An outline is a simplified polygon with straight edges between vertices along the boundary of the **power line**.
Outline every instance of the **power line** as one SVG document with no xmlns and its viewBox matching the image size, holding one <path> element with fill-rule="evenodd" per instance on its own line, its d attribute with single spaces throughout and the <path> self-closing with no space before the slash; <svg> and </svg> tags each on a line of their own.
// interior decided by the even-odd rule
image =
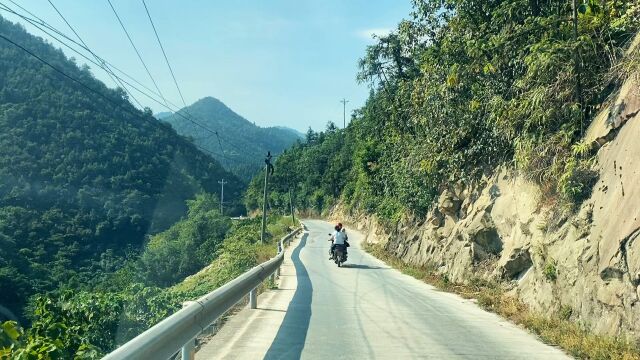
<svg viewBox="0 0 640 360">
<path fill-rule="evenodd" d="M 35 20 L 16 12 L 1 2 L 2 9 L 15 15 L 23 19 L 46 34 L 57 41 L 61 44 L 82 57 L 89 62 L 108 72 L 106 65 L 103 65 L 91 59 L 56 36 L 52 34 L 38 25 Z M 112 75 L 117 79 L 129 85 L 129 86 L 150 99 L 172 111 L 176 111 L 175 110 L 167 106 L 122 78 L 111 72 Z M 41 25 L 51 29 L 52 31 L 84 49 L 91 52 L 88 48 L 82 45 L 70 38 L 65 34 L 45 23 Z M 106 64 L 107 62 L 96 54 L 98 61 L 104 62 Z"/>
<path fill-rule="evenodd" d="M 147 121 L 151 124 L 157 127 L 159 123 L 147 117 L 141 115 L 138 110 L 132 110 L 130 107 L 124 106 L 122 102 L 118 102 L 112 99 L 108 96 L 77 79 L 58 68 L 33 52 L 12 40 L 0 32 L 0 38 L 4 40 L 28 54 L 67 79 L 77 84 L 88 91 L 97 95 L 104 99 L 108 102 L 128 113 L 145 121 Z M 172 170 L 172 166 L 168 163 L 167 172 L 163 175 L 161 175 L 152 168 L 149 169 L 149 173 L 153 174 L 158 180 L 169 176 Z M 223 189 L 221 192 L 221 214 L 223 210 Z M 195 147 L 206 152 L 210 152 L 208 150 L 201 148 L 196 144 L 191 144 Z M 227 182 L 223 179 L 222 182 L 222 190 Z M 130 105 L 127 101 L 123 103 Z"/>
<path fill-rule="evenodd" d="M 104 66 L 89 58 L 84 54 L 69 45 L 65 42 L 41 27 L 37 25 L 35 20 L 18 13 L 4 4 L 0 2 L 5 11 L 7 11 L 25 20 L 35 27 L 42 31 L 69 49 L 95 65 L 107 71 Z M 118 79 L 156 103 L 164 107 L 178 116 L 200 127 L 214 135 L 216 135 L 217 131 L 211 129 L 187 117 L 180 112 L 155 98 L 147 93 L 141 90 L 134 85 L 118 76 L 114 72 L 114 76 Z M 19 7 L 39 20 L 41 24 L 78 46 L 90 52 L 90 50 L 83 45 L 70 38 L 65 34 L 45 22 L 22 7 L 18 5 Z M 134 78 L 112 65 L 102 58 L 98 56 L 99 60 L 111 65 L 117 70 L 135 82 L 156 95 L 159 95 L 139 82 Z M 183 111 L 188 115 L 191 116 L 187 111 Z M 171 104 L 175 107 L 178 107 L 174 104 Z"/>
<path fill-rule="evenodd" d="M 145 1 L 143 0 L 142 1 L 149 20 L 153 29 L 154 33 L 160 48 L 161 49 L 166 63 L 169 69 L 175 85 L 177 89 L 182 101 L 184 106 L 187 106 L 175 76 L 163 46 L 151 16 Z"/>
<path fill-rule="evenodd" d="M 68 27 L 76 36 L 83 45 L 94 57 L 98 62 L 98 60 L 95 55 L 89 48 L 87 45 L 73 27 L 59 10 L 53 3 L 51 0 L 47 0 L 49 3 L 65 23 Z M 107 71 L 107 73 L 110 77 L 116 86 L 118 86 L 118 82 L 111 76 L 110 72 Z"/>
<path fill-rule="evenodd" d="M 44 20 L 12 0 L 8 0 L 34 18 L 30 18 L 24 15 L 18 13 L 4 4 L 0 3 L 5 8 L 3 9 L 29 22 L 34 26 L 38 28 L 52 37 L 55 38 L 54 36 L 36 25 L 32 22 L 37 22 L 41 25 L 47 28 L 85 50 L 89 51 L 90 50 L 49 24 Z M 150 88 L 105 59 L 98 56 L 99 61 L 110 67 L 145 89 L 157 96 L 161 96 Z M 76 50 L 71 48 L 67 44 L 56 38 L 57 41 L 78 53 Z M 167 102 L 177 108 L 177 105 L 174 104 L 167 100 Z M 119 76 L 117 80 L 123 81 Z M 137 91 L 141 92 L 141 91 L 136 88 Z"/>
<path fill-rule="evenodd" d="M 109 71 L 106 67 L 111 67 L 135 83 L 151 93 L 160 97 L 160 95 L 127 73 L 90 50 L 85 44 L 81 44 L 49 24 L 44 20 L 12 0 L 9 1 L 34 18 L 30 18 L 17 12 L 1 2 L 2 9 L 21 18 L 51 37 L 61 44 L 93 64 L 107 72 Z M 225 152 L 221 145 L 222 140 L 218 132 L 207 127 L 192 119 L 193 115 L 184 109 L 184 113 L 190 117 L 188 117 L 168 105 L 168 103 L 175 107 L 178 107 L 163 97 L 164 103 L 160 101 L 116 74 L 112 71 L 111 73 L 118 81 L 122 82 L 154 102 L 164 107 L 178 116 L 207 131 L 216 136 L 221 147 L 222 153 L 221 155 L 228 164 L 228 160 Z M 95 62 L 82 53 L 48 31 L 42 28 L 43 26 L 81 48 L 87 51 L 97 58 Z M 198 146 L 202 150 L 210 154 L 217 155 L 216 153 Z M 240 152 L 238 147 L 231 143 L 223 141 Z M 127 87 L 122 87 L 126 91 Z M 133 95 L 129 95 L 135 99 Z"/>
<path fill-rule="evenodd" d="M 145 0 L 142 0 L 145 10 L 149 20 L 154 32 L 156 39 L 164 57 L 166 63 L 168 67 L 173 80 L 185 108 L 185 113 L 189 111 L 186 111 L 187 106 L 179 85 L 177 81 L 161 41 L 154 23 L 151 16 L 148 8 L 146 4 Z M 229 168 L 229 164 L 224 151 L 219 135 L 217 131 L 215 131 L 215 135 L 216 135 L 221 152 L 227 166 Z"/>
<path fill-rule="evenodd" d="M 122 106 L 113 100 L 99 91 L 92 88 L 64 72 L 40 57 L 34 53 L 13 41 L 2 34 L 0 34 L 0 38 L 1 38 L 17 47 L 30 55 L 62 75 L 66 78 L 78 84 L 85 89 L 102 97 L 109 102 L 118 107 Z"/>
<path fill-rule="evenodd" d="M 101 97 L 116 107 L 121 109 L 130 114 L 156 125 L 156 121 L 151 120 L 123 106 L 122 105 L 101 92 L 85 84 L 53 65 L 34 53 L 0 33 L 0 37 L 28 54 L 63 76 L 69 80 L 79 85 L 83 88 Z M 195 144 L 192 144 L 196 147 L 205 152 L 216 155 L 216 154 Z"/>
<path fill-rule="evenodd" d="M 215 134 L 218 141 L 218 143 L 222 152 L 222 155 L 224 159 L 227 166 L 228 167 L 229 167 L 229 163 L 223 148 L 222 145 L 219 135 L 217 131 L 216 134 Z"/>
<path fill-rule="evenodd" d="M 76 32 L 76 34 L 83 44 L 81 44 L 49 24 L 41 18 L 31 12 L 13 1 L 14 0 L 8 0 L 33 17 L 33 19 L 17 12 L 6 5 L 0 2 L 1 9 L 4 10 L 21 18 L 51 37 L 67 48 L 86 59 L 88 61 L 96 65 L 115 78 L 120 85 L 125 91 L 130 96 L 138 103 L 141 108 L 143 107 L 126 87 L 121 83 L 124 82 L 139 92 L 145 94 L 143 92 L 114 73 L 111 68 L 115 69 L 119 72 L 147 90 L 157 95 L 154 91 L 150 89 L 126 73 L 104 59 L 88 48 Z M 50 30 L 74 44 L 87 51 L 93 55 L 95 59 L 102 64 L 99 64 L 86 57 L 86 56 L 40 26 L 42 26 Z M 75 32 L 71 25 L 67 22 L 71 30 Z M 145 96 L 149 97 L 146 93 Z"/>
<path fill-rule="evenodd" d="M 37 25 L 33 23 L 36 22 L 47 28 L 71 42 L 96 56 L 99 62 L 104 63 L 104 65 L 114 69 L 141 87 L 157 96 L 161 95 L 157 93 L 113 64 L 94 53 L 84 45 L 79 43 L 54 27 L 47 23 L 47 22 L 19 4 L 12 0 L 8 0 L 13 4 L 34 18 L 30 18 L 17 12 L 6 5 L 7 4 L 0 3 L 3 7 L 5 11 L 9 12 L 27 21 L 59 42 L 73 51 L 86 58 L 85 56 L 48 32 Z M 119 77 L 113 72 L 110 72 L 120 81 L 124 81 L 123 79 Z M 178 107 L 169 101 L 166 101 L 175 107 Z M 102 65 L 93 62 L 97 66 L 102 67 Z M 143 93 L 140 89 L 135 88 L 138 92 Z M 132 85 L 125 81 L 126 83 L 133 87 Z M 104 67 L 103 70 L 107 71 Z M 86 60 L 90 61 L 92 60 L 88 59 Z"/>
<path fill-rule="evenodd" d="M 51 0 L 48 0 L 49 3 L 54 9 L 62 19 L 69 28 L 76 36 L 80 41 L 84 47 L 97 61 L 102 63 L 103 68 L 114 83 L 119 86 L 138 104 L 140 108 L 143 108 L 142 104 L 139 102 L 135 96 L 133 96 L 120 80 L 115 76 L 109 67 L 105 64 L 104 60 L 100 59 L 88 46 L 82 38 L 76 31 L 73 26 L 69 23 L 65 17 L 54 4 Z"/>
<path fill-rule="evenodd" d="M 139 51 L 135 45 L 127 30 L 119 16 L 116 10 L 111 1 L 112 0 L 107 0 L 121 27 L 125 33 L 131 45 L 135 51 L 138 57 L 158 92 L 164 103 L 166 103 L 165 97 L 164 97 L 155 80 L 151 74 Z"/>
</svg>

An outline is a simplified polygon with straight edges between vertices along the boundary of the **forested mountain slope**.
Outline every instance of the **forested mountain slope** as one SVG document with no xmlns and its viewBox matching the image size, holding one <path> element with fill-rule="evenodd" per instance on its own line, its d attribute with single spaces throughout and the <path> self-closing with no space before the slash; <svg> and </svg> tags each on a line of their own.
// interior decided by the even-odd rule
<svg viewBox="0 0 640 360">
<path fill-rule="evenodd" d="M 226 178 L 225 195 L 232 207 L 239 208 L 231 202 L 239 198 L 243 186 L 237 178 L 223 169 L 217 162 L 180 136 L 168 124 L 155 120 L 150 111 L 140 112 L 130 104 L 124 91 L 110 89 L 95 79 L 87 68 L 80 68 L 59 50 L 26 32 L 23 28 L 0 18 L 0 33 L 104 96 L 99 96 L 71 81 L 9 42 L 0 40 L 0 304 L 19 317 L 30 295 L 62 287 L 75 288 L 86 286 L 109 269 L 117 268 L 128 251 L 141 249 L 147 234 L 166 229 L 186 214 L 186 201 L 201 192 L 218 193 L 218 180 Z"/>
<path fill-rule="evenodd" d="M 615 190 L 602 182 L 598 148 L 615 138 L 620 118 L 633 119 L 638 112 L 634 95 L 613 106 L 611 99 L 625 82 L 628 94 L 638 94 L 637 72 L 640 68 L 640 50 L 629 47 L 640 26 L 640 6 L 637 1 L 589 1 L 582 4 L 573 23 L 571 1 L 414 1 L 413 13 L 390 34 L 379 38 L 362 56 L 358 78 L 371 85 L 372 94 L 345 131 L 329 127 L 321 133 L 310 132 L 303 143 L 292 147 L 278 158 L 270 185 L 269 206 L 282 212 L 288 211 L 288 191 L 291 186 L 297 207 L 326 213 L 337 209 L 342 217 L 369 227 L 390 254 L 414 265 L 435 269 L 445 279 L 464 282 L 475 276 L 503 282 L 517 290 L 521 299 L 533 307 L 560 318 L 554 311 L 565 310 L 564 316 L 601 333 L 638 335 L 637 317 L 638 281 L 630 256 L 637 232 L 623 235 L 620 239 L 590 236 L 593 214 L 602 214 L 596 225 L 607 228 L 607 219 L 592 193 Z M 612 107 L 605 115 L 610 133 L 595 142 L 584 137 L 596 114 Z M 246 204 L 251 209 L 260 209 L 263 174 L 255 177 L 247 191 Z M 617 147 L 626 164 L 633 162 L 630 138 Z M 626 225 L 637 224 L 636 213 L 619 214 Z M 613 174 L 622 180 L 632 171 L 619 168 Z M 608 157 L 609 171 L 623 165 Z M 631 193 L 626 183 L 620 196 Z M 596 260 L 605 249 L 609 258 Z"/>
<path fill-rule="evenodd" d="M 206 97 L 181 110 L 176 114 L 162 118 L 168 122 L 181 134 L 192 138 L 194 143 L 214 153 L 214 157 L 228 169 L 242 179 L 249 180 L 264 164 L 263 160 L 268 150 L 277 155 L 301 138 L 294 130 L 278 127 L 272 127 L 264 128 L 257 126 L 236 113 L 216 98 Z M 216 136 L 207 129 L 220 132 L 221 145 Z M 202 124 L 206 129 L 191 122 L 185 118 L 196 119 L 197 123 Z"/>
</svg>

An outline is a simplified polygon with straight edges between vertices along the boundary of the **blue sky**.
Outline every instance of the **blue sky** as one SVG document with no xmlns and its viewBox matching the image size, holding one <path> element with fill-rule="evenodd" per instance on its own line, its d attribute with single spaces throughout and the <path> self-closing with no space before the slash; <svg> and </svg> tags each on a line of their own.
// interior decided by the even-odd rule
<svg viewBox="0 0 640 360">
<path fill-rule="evenodd" d="M 188 105 L 205 96 L 215 96 L 243 116 L 261 126 L 284 125 L 304 132 L 309 126 L 317 130 L 323 129 L 328 120 L 342 125 L 342 105 L 339 101 L 344 97 L 348 99 L 347 111 L 362 106 L 368 94 L 367 85 L 358 85 L 355 79 L 358 59 L 363 55 L 372 33 L 383 33 L 395 27 L 402 18 L 407 18 L 411 9 L 410 0 L 293 0 L 249 1 L 193 0 L 185 1 L 147 0 L 148 6 Z M 106 0 L 52 0 L 92 49 L 98 54 L 153 89 L 152 83 L 128 42 Z M 176 104 L 182 104 L 158 47 L 141 0 L 111 0 L 165 96 Z M 46 0 L 13 0 L 69 35 L 69 30 Z M 138 95 L 142 103 L 157 112 L 167 110 Z M 96 76 L 111 86 L 113 82 L 99 69 L 93 69 Z M 29 32 L 46 37 L 35 28 L 25 25 Z M 2 15 L 13 21 L 19 20 L 1 10 Z M 1 0 L 9 6 L 14 7 L 9 1 Z"/>
</svg>

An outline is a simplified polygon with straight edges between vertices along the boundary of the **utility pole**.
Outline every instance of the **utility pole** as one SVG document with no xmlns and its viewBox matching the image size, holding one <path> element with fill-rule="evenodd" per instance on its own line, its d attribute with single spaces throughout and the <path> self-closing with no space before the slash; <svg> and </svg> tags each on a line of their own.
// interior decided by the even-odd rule
<svg viewBox="0 0 640 360">
<path fill-rule="evenodd" d="M 294 209 L 293 205 L 292 200 L 291 188 L 289 186 L 289 194 L 290 206 L 290 210 L 292 218 L 293 225 L 295 228 L 295 218 Z"/>
<path fill-rule="evenodd" d="M 223 214 L 224 194 L 224 185 L 228 183 L 223 178 L 222 181 L 218 181 L 219 184 L 221 184 L 221 193 L 220 206 L 220 210 L 222 216 Z"/>
<path fill-rule="evenodd" d="M 340 101 L 343 105 L 343 128 L 346 128 L 346 103 L 350 102 L 344 98 Z"/>
<path fill-rule="evenodd" d="M 268 184 L 269 168 L 267 164 L 265 167 L 265 175 L 264 186 L 262 216 L 261 235 L 261 239 L 260 240 L 262 245 L 264 242 L 264 240 L 266 228 L 266 214 L 267 192 L 267 186 Z"/>
<path fill-rule="evenodd" d="M 273 166 L 271 163 L 272 156 L 269 150 L 265 159 L 265 179 L 264 183 L 263 206 L 262 220 L 261 233 L 261 238 L 260 240 L 262 245 L 264 242 L 265 235 L 266 229 L 266 213 L 267 195 L 267 191 L 269 172 L 273 170 Z"/>
</svg>

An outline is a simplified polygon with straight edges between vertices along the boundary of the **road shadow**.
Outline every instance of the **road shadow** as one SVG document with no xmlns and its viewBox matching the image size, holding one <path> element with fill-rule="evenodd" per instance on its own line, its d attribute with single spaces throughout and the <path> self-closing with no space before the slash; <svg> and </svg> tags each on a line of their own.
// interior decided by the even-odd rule
<svg viewBox="0 0 640 360">
<path fill-rule="evenodd" d="M 287 309 L 287 312 L 274 340 L 266 354 L 264 359 L 299 359 L 305 344 L 308 329 L 311 316 L 311 305 L 313 288 L 307 271 L 300 259 L 300 252 L 306 245 L 308 235 L 306 232 L 301 239 L 300 243 L 292 253 L 291 258 L 296 270 L 297 276 L 297 287 L 293 297 Z"/>
<path fill-rule="evenodd" d="M 343 268 L 359 269 L 378 270 L 388 270 L 388 268 L 376 266 L 372 266 L 359 264 L 343 264 L 342 267 Z"/>
</svg>

